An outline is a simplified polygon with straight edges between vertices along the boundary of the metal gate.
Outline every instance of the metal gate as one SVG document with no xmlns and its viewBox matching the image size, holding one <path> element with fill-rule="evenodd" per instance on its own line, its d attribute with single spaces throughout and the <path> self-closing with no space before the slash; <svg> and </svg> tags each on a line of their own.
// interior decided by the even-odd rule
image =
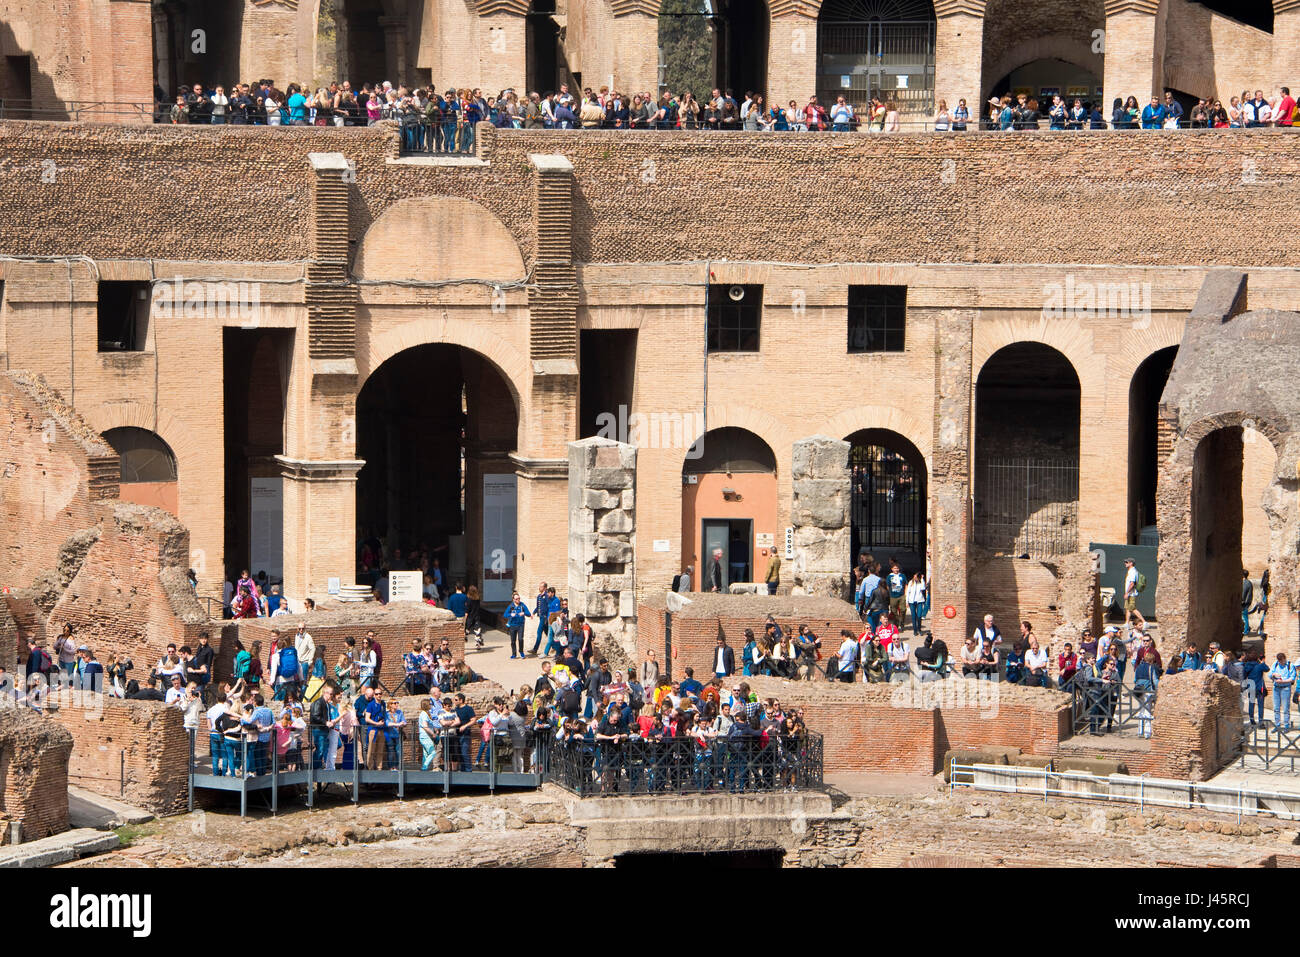
<svg viewBox="0 0 1300 957">
<path fill-rule="evenodd" d="M 926 0 L 831 0 L 823 6 L 818 23 L 818 61 L 817 92 L 820 102 L 828 109 L 841 94 L 861 116 L 874 95 L 885 101 L 896 100 L 901 114 L 931 114 L 934 108 L 935 21 L 932 5 Z"/>
<path fill-rule="evenodd" d="M 1027 554 L 1035 558 L 1073 553 L 1078 547 L 1078 463 L 1076 459 L 990 459 L 984 464 L 974 503 L 974 534 L 976 544 L 1017 555 Z"/>
<path fill-rule="evenodd" d="M 882 446 L 852 446 L 850 459 L 852 490 L 852 534 L 855 559 L 861 549 L 892 554 L 909 568 L 915 567 L 924 554 L 925 538 L 925 478 L 902 455 Z"/>
</svg>

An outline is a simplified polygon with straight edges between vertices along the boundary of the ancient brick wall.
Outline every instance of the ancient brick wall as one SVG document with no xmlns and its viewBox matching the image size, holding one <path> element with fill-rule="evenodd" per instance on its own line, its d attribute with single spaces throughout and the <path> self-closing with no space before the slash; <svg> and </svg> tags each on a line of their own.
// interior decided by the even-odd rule
<svg viewBox="0 0 1300 957">
<path fill-rule="evenodd" d="M 1208 672 L 1184 672 L 1161 679 L 1153 720 L 1150 754 L 1151 773 L 1164 777 L 1207 781 L 1231 760 L 1241 739 L 1243 718 L 1240 701 L 1240 685 L 1226 677 Z"/>
<path fill-rule="evenodd" d="M 1026 753 L 1051 755 L 1069 732 L 1067 696 L 1042 689 L 954 679 L 921 685 L 843 684 L 822 681 L 794 682 L 771 678 L 747 678 L 750 687 L 764 700 L 774 696 L 786 707 L 803 707 L 808 728 L 825 736 L 825 771 L 874 771 L 934 773 L 941 769 L 944 752 L 952 748 L 1017 747 Z"/>
<path fill-rule="evenodd" d="M 4 494 L 0 498 L 0 519 L 7 531 L 0 554 L 0 583 L 14 589 L 27 589 L 42 572 L 57 577 L 61 547 L 70 536 L 96 524 L 96 502 L 118 494 L 118 455 L 37 375 L 14 371 L 0 377 L 0 431 L 5 435 L 0 471 L 4 472 Z"/>
<path fill-rule="evenodd" d="M 87 551 L 81 565 L 51 611 L 47 625 L 50 634 L 57 634 L 65 623 L 72 624 L 77 643 L 89 646 L 106 668 L 110 654 L 131 659 L 136 667 L 130 676 L 141 681 L 168 642 L 193 643 L 199 631 L 207 627 L 207 617 L 185 580 L 190 558 L 189 532 L 175 517 L 160 509 L 114 501 L 99 508 L 99 535 Z"/>
<path fill-rule="evenodd" d="M 698 678 L 705 679 L 713 674 L 714 650 L 720 633 L 734 651 L 738 673 L 741 669 L 741 652 L 746 641 L 744 629 L 752 629 L 756 637 L 762 636 L 767 615 L 772 614 L 783 629 L 797 630 L 800 624 L 807 624 L 823 642 L 823 653 L 827 654 L 840 643 L 839 631 L 846 627 L 859 634 L 864 626 L 850 604 L 833 598 L 812 596 L 720 595 L 692 593 L 690 606 L 672 616 L 672 676 L 681 677 L 686 666 L 693 667 Z M 663 598 L 654 596 L 638 606 L 638 647 L 641 657 L 648 648 L 654 648 L 662 661 L 665 649 Z"/>
<path fill-rule="evenodd" d="M 972 557 L 969 579 L 969 618 L 972 629 L 981 622 L 984 614 L 991 613 L 1007 641 L 1018 638 L 1021 620 L 1029 620 L 1045 646 L 1062 621 L 1058 606 L 1058 583 L 1053 568 L 1040 560 L 981 555 Z"/>
<path fill-rule="evenodd" d="M 473 198 L 502 218 L 531 263 L 536 241 L 530 204 L 517 202 L 535 186 L 528 153 L 562 153 L 575 165 L 574 257 L 585 262 L 724 258 L 824 262 L 977 262 L 1234 263 L 1246 243 L 1255 265 L 1285 265 L 1300 236 L 1300 224 L 1261 214 L 1269 194 L 1242 180 L 1243 161 L 1284 180 L 1300 163 L 1284 129 L 1119 136 L 1103 132 L 1042 133 L 1014 138 L 974 135 L 820 136 L 672 134 L 636 136 L 610 131 L 491 131 L 483 138 L 487 167 L 388 164 L 397 136 L 389 126 L 364 129 L 136 128 L 9 123 L 2 129 L 12 161 L 0 176 L 3 209 L 0 252 L 170 257 L 183 248 L 187 258 L 224 260 L 235 247 L 252 259 L 301 260 L 309 253 L 310 198 L 307 153 L 338 151 L 357 161 L 351 228 L 355 239 L 390 205 L 410 196 L 442 194 Z M 38 192 L 27 187 L 43 160 L 53 160 L 60 174 Z M 258 191 L 267 180 L 282 184 L 277 204 L 260 203 Z M 782 203 L 756 206 L 740 199 L 754 192 L 782 194 Z M 977 187 L 983 201 L 953 205 L 951 195 Z M 1058 209 L 1088 208 L 1089 216 L 1061 219 Z M 872 229 L 862 229 L 861 210 L 870 208 Z M 734 189 L 718 193 L 719 177 Z"/>
<path fill-rule="evenodd" d="M 180 710 L 158 702 L 128 701 L 92 694 L 69 694 L 60 696 L 58 709 L 48 709 L 46 720 L 56 722 L 72 734 L 73 747 L 68 762 L 68 783 L 161 814 L 181 811 L 186 807 L 189 742 Z"/>
<path fill-rule="evenodd" d="M 366 632 L 373 629 L 384 654 L 379 678 L 390 691 L 397 692 L 404 679 L 405 671 L 402 656 L 411 650 L 411 641 L 417 637 L 437 647 L 443 637 L 447 637 L 457 659 L 465 656 L 464 623 L 445 610 L 414 603 L 399 603 L 386 606 L 349 607 L 342 605 L 323 605 L 314 613 L 226 623 L 213 631 L 212 642 L 217 649 L 215 671 L 219 681 L 231 676 L 237 638 L 251 652 L 254 639 L 262 642 L 261 658 L 264 669 L 270 653 L 271 631 L 278 628 L 284 636 L 293 636 L 300 622 L 305 621 L 318 651 L 323 651 L 327 677 L 331 678 L 339 655 L 346 649 L 345 638 L 355 637 L 357 653 L 361 652 Z M 160 647 L 149 664 L 162 652 Z M 468 663 L 474 667 L 472 656 Z"/>
<path fill-rule="evenodd" d="M 0 845 L 8 841 L 8 821 L 20 821 L 23 841 L 33 840 L 68 830 L 68 764 L 73 745 L 72 734 L 25 708 L 0 707 Z"/>
</svg>

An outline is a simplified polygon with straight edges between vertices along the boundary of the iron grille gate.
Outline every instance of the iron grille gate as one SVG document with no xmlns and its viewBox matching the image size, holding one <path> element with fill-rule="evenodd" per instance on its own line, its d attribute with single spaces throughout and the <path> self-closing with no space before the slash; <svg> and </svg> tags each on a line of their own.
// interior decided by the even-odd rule
<svg viewBox="0 0 1300 957">
<path fill-rule="evenodd" d="M 821 21 L 818 25 L 819 53 L 817 87 L 818 100 L 829 110 L 840 94 L 862 117 L 872 97 L 897 101 L 901 113 L 930 113 L 934 110 L 935 21 Z"/>
<path fill-rule="evenodd" d="M 974 530 L 976 544 L 1017 555 L 1027 554 L 1035 558 L 1072 553 L 1078 548 L 1078 462 L 1074 459 L 990 459 L 984 465 L 974 504 Z"/>
<path fill-rule="evenodd" d="M 884 551 L 899 555 L 920 556 L 924 554 L 925 496 L 923 478 L 910 466 L 905 457 L 882 446 L 854 446 L 851 451 L 852 521 L 855 553 L 864 547 L 874 553 Z"/>
</svg>

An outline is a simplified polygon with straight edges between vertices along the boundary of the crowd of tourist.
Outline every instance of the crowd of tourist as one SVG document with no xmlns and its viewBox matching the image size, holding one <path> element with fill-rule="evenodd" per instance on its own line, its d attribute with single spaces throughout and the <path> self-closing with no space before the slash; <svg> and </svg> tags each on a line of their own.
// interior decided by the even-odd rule
<svg viewBox="0 0 1300 957">
<path fill-rule="evenodd" d="M 814 94 L 805 102 L 768 100 L 764 93 L 715 88 L 707 94 L 614 91 L 605 86 L 572 91 L 567 84 L 546 93 L 504 90 L 492 96 L 477 88 L 394 87 L 391 82 L 367 83 L 355 90 L 349 81 L 332 82 L 313 91 L 309 84 L 290 83 L 282 92 L 271 79 L 252 83 L 182 88 L 169 103 L 157 89 L 157 120 L 177 124 L 224 124 L 280 126 L 367 126 L 386 119 L 400 123 L 403 149 L 409 152 L 464 153 L 474 150 L 475 124 L 484 121 L 501 128 L 544 129 L 815 131 L 896 133 L 905 128 L 949 132 L 979 128 L 993 130 L 1061 130 L 1291 127 L 1300 123 L 1300 109 L 1286 86 L 1267 99 L 1262 90 L 1244 91 L 1224 104 L 1216 99 L 1202 99 L 1188 111 L 1167 91 L 1142 105 L 1135 96 L 1115 99 L 1108 113 L 1100 100 L 1054 95 L 1048 104 L 1027 93 L 992 98 L 983 113 L 972 113 L 964 97 L 951 106 L 940 98 L 932 116 L 905 115 L 896 101 L 874 97 L 859 111 L 841 95 L 832 103 L 821 103 Z"/>
</svg>

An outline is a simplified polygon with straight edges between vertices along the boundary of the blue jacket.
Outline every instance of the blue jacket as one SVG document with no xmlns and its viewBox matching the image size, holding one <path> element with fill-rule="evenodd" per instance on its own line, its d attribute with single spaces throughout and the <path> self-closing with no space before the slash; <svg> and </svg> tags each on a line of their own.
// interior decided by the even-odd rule
<svg viewBox="0 0 1300 957">
<path fill-rule="evenodd" d="M 1154 107 L 1147 105 L 1142 112 L 1142 129 L 1160 129 L 1166 116 L 1165 108 L 1161 105 Z"/>
<path fill-rule="evenodd" d="M 524 624 L 524 619 L 531 616 L 527 607 L 521 600 L 518 605 L 512 604 L 507 607 L 504 614 L 507 626 L 509 628 L 517 627 L 522 628 Z"/>
</svg>

